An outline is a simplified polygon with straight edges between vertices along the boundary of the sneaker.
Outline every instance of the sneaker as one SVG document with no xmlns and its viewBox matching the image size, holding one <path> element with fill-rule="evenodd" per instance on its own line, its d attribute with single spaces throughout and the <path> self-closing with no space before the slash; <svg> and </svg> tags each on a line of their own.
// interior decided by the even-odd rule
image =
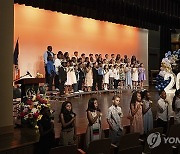
<svg viewBox="0 0 180 154">
<path fill-rule="evenodd" d="M 83 90 L 79 90 L 79 92 L 85 92 Z"/>
</svg>

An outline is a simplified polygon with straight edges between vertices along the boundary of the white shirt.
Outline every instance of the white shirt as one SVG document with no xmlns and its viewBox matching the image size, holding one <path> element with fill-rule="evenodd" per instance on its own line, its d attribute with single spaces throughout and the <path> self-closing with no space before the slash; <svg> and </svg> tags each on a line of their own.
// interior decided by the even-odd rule
<svg viewBox="0 0 180 154">
<path fill-rule="evenodd" d="M 62 66 L 61 65 L 62 60 L 57 58 L 57 60 L 56 58 L 54 63 L 55 67 L 56 73 L 58 76 L 58 68 Z"/>
<path fill-rule="evenodd" d="M 120 76 L 119 78 L 119 70 L 118 69 L 114 69 L 114 78 L 115 80 L 119 80 Z"/>
<path fill-rule="evenodd" d="M 163 111 L 161 114 L 159 110 L 157 112 L 157 118 L 159 118 L 164 121 L 167 121 L 167 118 L 168 114 L 167 116 L 168 109 L 167 111 L 168 107 L 168 103 L 166 103 L 164 99 L 160 98 L 157 103 L 158 103 L 158 110 L 159 108 L 163 110 Z"/>
<path fill-rule="evenodd" d="M 114 78 L 114 74 L 112 70 L 113 69 L 109 69 L 109 77 Z"/>
<path fill-rule="evenodd" d="M 107 117 L 107 119 L 112 123 L 113 129 L 114 129 L 118 131 L 120 127 L 123 131 L 122 121 L 121 123 L 121 120 L 122 116 L 123 118 L 123 114 L 121 108 L 122 107 L 117 106 L 116 108 L 113 104 L 110 108 L 109 106 Z"/>
</svg>

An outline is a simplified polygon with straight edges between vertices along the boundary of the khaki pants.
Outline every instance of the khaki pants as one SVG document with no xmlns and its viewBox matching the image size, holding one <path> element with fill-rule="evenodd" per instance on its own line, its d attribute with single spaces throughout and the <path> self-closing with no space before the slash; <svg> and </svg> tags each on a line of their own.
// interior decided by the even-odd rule
<svg viewBox="0 0 180 154">
<path fill-rule="evenodd" d="M 71 145 L 74 144 L 74 139 L 73 141 L 74 133 L 74 129 L 70 130 L 67 131 L 65 130 L 61 132 L 62 142 L 63 146 Z"/>
</svg>

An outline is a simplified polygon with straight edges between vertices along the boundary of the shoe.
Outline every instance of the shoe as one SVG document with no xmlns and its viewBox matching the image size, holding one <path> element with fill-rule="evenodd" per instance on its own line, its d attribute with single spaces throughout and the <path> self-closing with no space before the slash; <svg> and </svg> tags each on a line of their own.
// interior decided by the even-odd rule
<svg viewBox="0 0 180 154">
<path fill-rule="evenodd" d="M 77 91 L 73 93 L 75 93 L 76 94 L 80 92 Z"/>
<path fill-rule="evenodd" d="M 59 91 L 59 89 L 57 88 L 54 90 Z"/>
<path fill-rule="evenodd" d="M 85 92 L 83 90 L 79 90 L 79 92 Z"/>
</svg>

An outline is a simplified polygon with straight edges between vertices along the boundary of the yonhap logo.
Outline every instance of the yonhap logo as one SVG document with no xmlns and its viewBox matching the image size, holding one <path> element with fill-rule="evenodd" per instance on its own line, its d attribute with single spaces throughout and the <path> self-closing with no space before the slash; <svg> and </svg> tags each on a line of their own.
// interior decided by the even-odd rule
<svg viewBox="0 0 180 154">
<path fill-rule="evenodd" d="M 151 133 L 147 138 L 147 142 L 149 146 L 150 149 L 151 147 L 151 149 L 156 147 L 160 145 L 162 141 L 163 144 L 180 144 L 180 139 L 177 137 L 161 137 L 161 134 L 158 132 L 154 132 L 156 133 Z"/>
<path fill-rule="evenodd" d="M 149 146 L 149 148 L 154 148 L 160 145 L 161 141 L 161 136 L 159 132 L 154 132 L 156 133 L 152 133 L 148 136 L 147 141 L 147 142 Z"/>
</svg>

